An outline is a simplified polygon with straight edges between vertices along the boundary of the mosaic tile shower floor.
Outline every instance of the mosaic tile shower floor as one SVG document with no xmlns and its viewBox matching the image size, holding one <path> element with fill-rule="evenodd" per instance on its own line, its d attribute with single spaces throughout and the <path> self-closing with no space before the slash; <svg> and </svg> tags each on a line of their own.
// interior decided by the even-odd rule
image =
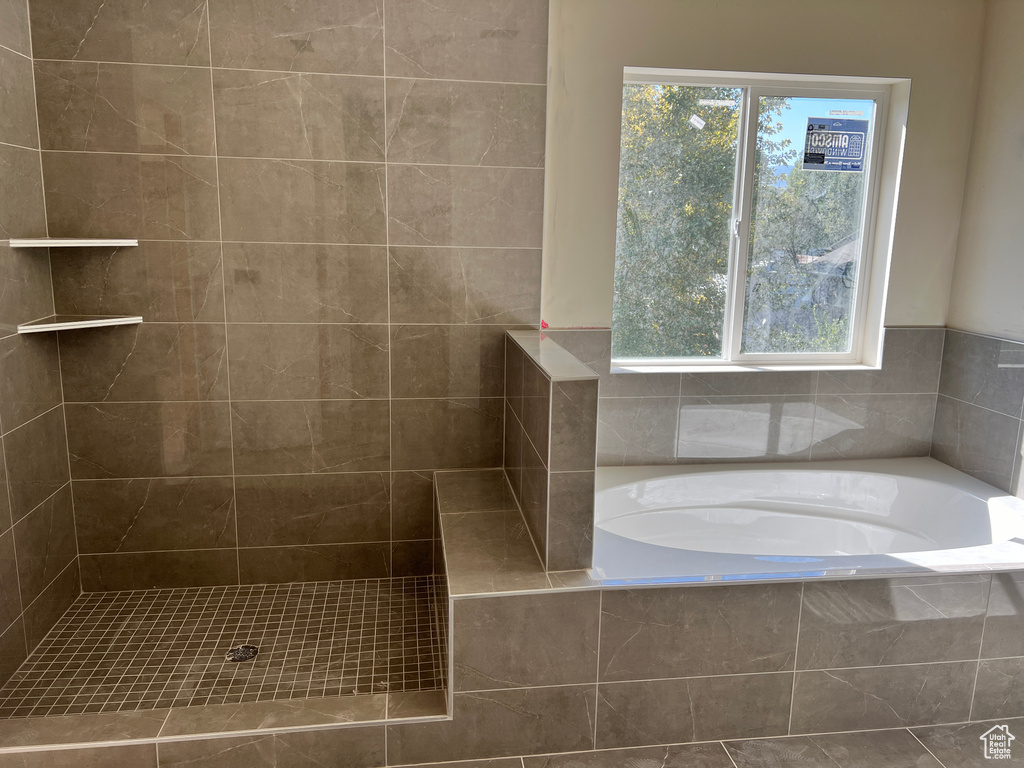
<svg viewBox="0 0 1024 768">
<path fill-rule="evenodd" d="M 441 688 L 441 649 L 433 613 L 434 576 L 284 584 L 146 590 L 82 594 L 0 692 L 0 719 L 333 696 L 378 692 L 432 690 Z M 233 663 L 224 658 L 229 650 L 244 643 L 259 646 L 259 655 L 252 661 Z"/>
</svg>

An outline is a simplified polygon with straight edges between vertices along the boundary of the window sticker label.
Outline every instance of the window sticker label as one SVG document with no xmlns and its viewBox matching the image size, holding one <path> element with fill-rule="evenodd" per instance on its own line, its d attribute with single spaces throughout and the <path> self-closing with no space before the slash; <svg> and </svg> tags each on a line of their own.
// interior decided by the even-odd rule
<svg viewBox="0 0 1024 768">
<path fill-rule="evenodd" d="M 862 172 L 864 167 L 869 121 L 852 119 L 808 117 L 803 165 L 803 170 Z"/>
<path fill-rule="evenodd" d="M 689 123 L 699 130 L 701 130 L 705 127 L 706 123 L 702 118 L 695 114 L 689 118 Z"/>
</svg>

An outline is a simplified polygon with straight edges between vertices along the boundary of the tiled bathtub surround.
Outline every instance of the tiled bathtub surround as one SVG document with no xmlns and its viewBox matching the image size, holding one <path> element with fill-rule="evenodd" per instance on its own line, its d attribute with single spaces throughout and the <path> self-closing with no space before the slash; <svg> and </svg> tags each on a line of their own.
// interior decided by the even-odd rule
<svg viewBox="0 0 1024 768">
<path fill-rule="evenodd" d="M 929 455 L 944 332 L 941 328 L 887 328 L 881 371 L 610 374 L 611 339 L 609 330 L 548 331 L 548 335 L 601 375 L 598 414 L 598 466 L 781 460 L 809 460 Z"/>
<path fill-rule="evenodd" d="M 589 567 L 592 563 L 595 462 L 594 450 L 597 428 L 598 398 L 598 376 L 539 331 L 511 331 L 506 335 L 505 358 L 505 421 L 504 470 L 547 570 L 569 570 Z"/>
<path fill-rule="evenodd" d="M 432 572 L 431 472 L 440 468 L 500 466 L 502 453 L 503 331 L 538 324 L 546 73 L 547 0 L 468 4 L 463 0 L 353 0 L 344 3 L 237 0 L 138 2 L 131 0 L 31 0 L 31 13 L 47 211 L 52 235 L 138 237 L 138 249 L 53 250 L 53 295 L 58 313 L 139 313 L 143 326 L 60 335 L 71 471 L 87 591 L 409 575 Z"/>
<path fill-rule="evenodd" d="M 1002 340 L 947 328 L 936 412 L 932 456 L 997 487 L 1020 495 L 1021 443 L 1021 419 L 1024 400 L 1024 343 Z"/>
</svg>

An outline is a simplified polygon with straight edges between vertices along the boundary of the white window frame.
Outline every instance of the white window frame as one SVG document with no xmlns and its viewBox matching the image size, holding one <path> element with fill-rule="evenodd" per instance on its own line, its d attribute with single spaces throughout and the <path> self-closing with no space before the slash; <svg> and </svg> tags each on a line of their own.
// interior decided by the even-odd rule
<svg viewBox="0 0 1024 768">
<path fill-rule="evenodd" d="M 739 122 L 737 162 L 727 279 L 728 291 L 721 358 L 611 358 L 613 373 L 699 370 L 791 370 L 880 369 L 884 326 L 884 312 L 910 93 L 910 79 L 897 78 L 851 77 L 624 67 L 623 84 L 652 84 L 739 88 L 743 91 Z M 864 99 L 875 101 L 867 171 L 869 183 L 862 214 L 862 242 L 857 291 L 851 317 L 851 351 L 847 353 L 741 353 L 741 345 L 755 162 L 759 98 L 763 96 Z"/>
</svg>

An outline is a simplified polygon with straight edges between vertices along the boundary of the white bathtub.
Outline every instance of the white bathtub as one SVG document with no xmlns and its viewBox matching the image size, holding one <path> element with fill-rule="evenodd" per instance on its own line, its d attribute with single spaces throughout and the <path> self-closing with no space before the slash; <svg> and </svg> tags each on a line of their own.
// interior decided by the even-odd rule
<svg viewBox="0 0 1024 768">
<path fill-rule="evenodd" d="M 1024 502 L 930 458 L 778 464 L 600 468 L 597 472 L 596 518 L 593 578 L 606 582 L 750 581 L 768 579 L 800 579 L 915 572 L 962 572 L 1024 568 Z"/>
</svg>

